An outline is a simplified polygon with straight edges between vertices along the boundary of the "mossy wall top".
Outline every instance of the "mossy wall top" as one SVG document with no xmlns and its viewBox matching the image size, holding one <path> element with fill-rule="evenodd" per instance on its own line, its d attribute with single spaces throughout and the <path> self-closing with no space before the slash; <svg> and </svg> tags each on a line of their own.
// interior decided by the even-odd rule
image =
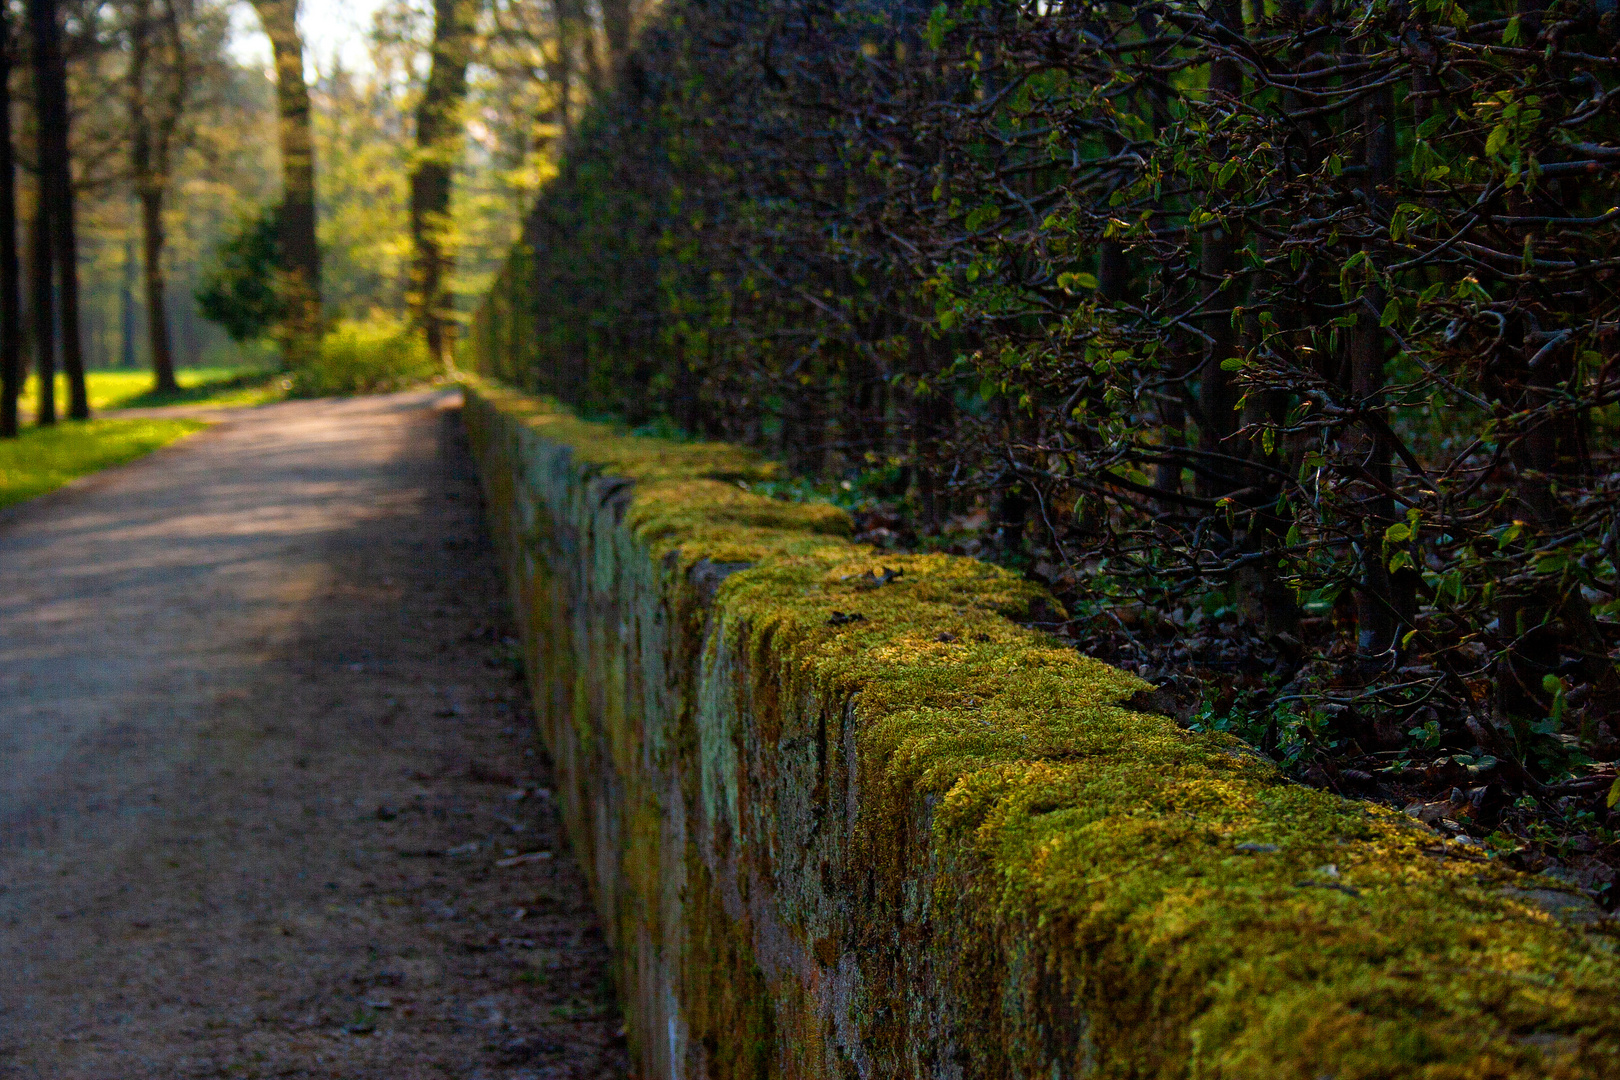
<svg viewBox="0 0 1620 1080">
<path fill-rule="evenodd" d="M 1453 1078 L 1620 1077 L 1620 966 L 1613 923 L 1555 882 L 1519 876 L 1399 814 L 1287 783 L 1270 764 L 1227 736 L 1192 733 L 1126 704 L 1145 684 L 1014 622 L 1045 596 L 1003 570 L 958 557 L 889 554 L 851 542 L 846 517 L 833 507 L 773 501 L 745 490 L 773 466 L 740 448 L 632 438 L 492 384 L 472 382 L 466 410 L 524 629 L 544 735 L 557 761 L 570 828 L 611 931 L 636 1055 L 645 1076 Z"/>
</svg>

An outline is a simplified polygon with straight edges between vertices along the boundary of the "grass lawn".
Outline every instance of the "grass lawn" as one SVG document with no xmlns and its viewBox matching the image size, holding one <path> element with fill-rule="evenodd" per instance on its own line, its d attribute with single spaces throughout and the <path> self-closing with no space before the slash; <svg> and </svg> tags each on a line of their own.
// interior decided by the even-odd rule
<svg viewBox="0 0 1620 1080">
<path fill-rule="evenodd" d="M 206 426 L 203 422 L 189 419 L 100 419 L 87 422 L 63 422 L 49 428 L 25 427 L 20 438 L 0 440 L 0 508 L 49 492 L 81 475 L 131 461 Z"/>
<path fill-rule="evenodd" d="M 88 372 L 86 376 L 92 412 L 123 408 L 186 404 L 201 404 L 220 407 L 249 406 L 279 399 L 285 395 L 276 373 L 255 369 L 216 367 L 199 367 L 178 370 L 176 377 L 182 389 L 177 393 L 160 395 L 152 392 L 152 374 L 145 370 L 100 370 Z M 31 422 L 37 407 L 38 377 L 30 377 L 20 400 L 19 412 L 25 423 Z M 65 378 L 58 375 L 56 397 L 58 412 L 65 415 L 67 395 Z"/>
</svg>

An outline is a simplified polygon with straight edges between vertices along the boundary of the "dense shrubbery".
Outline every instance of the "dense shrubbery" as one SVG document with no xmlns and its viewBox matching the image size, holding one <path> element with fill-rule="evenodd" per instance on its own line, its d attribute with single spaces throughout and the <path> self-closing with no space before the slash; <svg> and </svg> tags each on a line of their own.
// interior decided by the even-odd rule
<svg viewBox="0 0 1620 1080">
<path fill-rule="evenodd" d="M 921 543 L 977 505 L 989 511 L 983 548 L 1049 579 L 1082 619 L 1067 627 L 1148 673 L 1196 664 L 1189 631 L 1217 624 L 1242 648 L 1208 650 L 1203 662 L 1241 696 L 1206 700 L 1193 722 L 1233 725 L 1303 774 L 1344 788 L 1409 782 L 1454 795 L 1443 814 L 1497 821 L 1503 793 L 1560 808 L 1576 826 L 1602 814 L 1620 734 L 1615 438 L 1620 254 L 1620 18 L 1611 6 L 1560 0 L 1537 9 L 1450 0 L 1350 3 L 939 4 L 724 0 L 668 7 L 575 140 L 475 327 L 474 348 L 489 371 L 587 408 L 771 446 L 803 473 L 837 479 L 883 471 Z"/>
<path fill-rule="evenodd" d="M 281 216 L 279 205 L 270 206 L 251 217 L 238 220 L 225 237 L 202 275 L 195 297 L 202 315 L 223 327 L 234 342 L 243 343 L 268 337 L 285 316 L 285 305 L 275 286 L 281 271 L 279 237 Z"/>
<path fill-rule="evenodd" d="M 217 252 L 195 297 L 204 316 L 222 325 L 236 342 L 259 342 L 286 337 L 282 258 L 279 239 L 281 210 L 275 205 L 239 222 Z M 366 320 L 343 319 L 326 330 L 315 355 L 302 358 L 290 371 L 289 391 L 293 396 L 306 397 L 383 392 L 431 378 L 438 370 L 418 336 L 397 320 L 375 311 Z"/>
<path fill-rule="evenodd" d="M 296 368 L 291 375 L 290 393 L 296 397 L 308 397 L 381 392 L 401 388 L 430 378 L 438 371 L 419 335 L 396 320 L 375 315 L 366 321 L 344 320 L 324 335 L 317 358 Z"/>
</svg>

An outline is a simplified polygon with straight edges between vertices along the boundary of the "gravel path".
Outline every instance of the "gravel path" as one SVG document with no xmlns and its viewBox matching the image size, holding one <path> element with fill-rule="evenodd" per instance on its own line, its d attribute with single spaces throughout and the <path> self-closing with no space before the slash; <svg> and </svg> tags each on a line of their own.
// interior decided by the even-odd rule
<svg viewBox="0 0 1620 1080">
<path fill-rule="evenodd" d="M 478 1078 L 624 1077 L 628 1064 L 599 930 L 549 797 L 547 766 L 534 745 L 502 594 L 451 392 L 274 405 L 229 413 L 217 427 L 144 459 L 0 515 L 0 1077 L 102 1080 L 191 1077 Z"/>
</svg>

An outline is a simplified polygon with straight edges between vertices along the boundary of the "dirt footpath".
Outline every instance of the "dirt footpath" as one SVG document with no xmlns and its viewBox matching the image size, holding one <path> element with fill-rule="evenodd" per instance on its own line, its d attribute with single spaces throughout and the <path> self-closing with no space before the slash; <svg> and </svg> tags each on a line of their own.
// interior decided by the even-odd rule
<svg viewBox="0 0 1620 1080">
<path fill-rule="evenodd" d="M 0 1077 L 118 1080 L 152 1077 L 600 1078 L 625 1076 L 628 1064 L 601 937 L 550 797 L 546 765 L 534 742 L 503 599 L 452 395 L 422 393 L 247 409 L 191 440 L 0 517 Z"/>
</svg>

